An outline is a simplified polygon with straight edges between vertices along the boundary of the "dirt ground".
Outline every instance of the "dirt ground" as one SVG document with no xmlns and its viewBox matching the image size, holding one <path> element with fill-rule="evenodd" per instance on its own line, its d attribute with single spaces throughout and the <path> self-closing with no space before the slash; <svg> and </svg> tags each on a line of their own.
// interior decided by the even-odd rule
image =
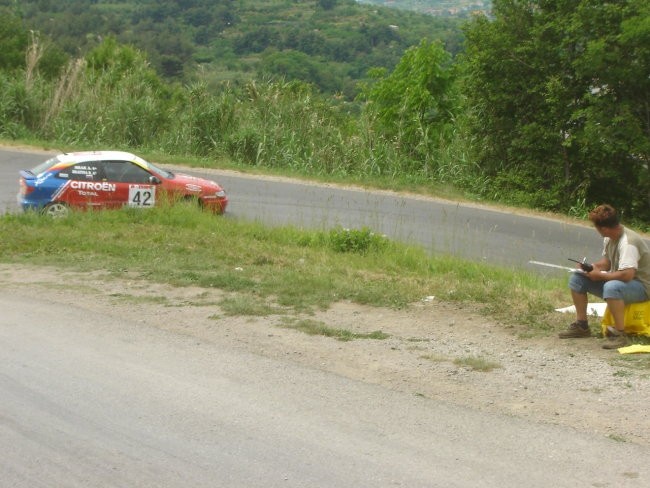
<svg viewBox="0 0 650 488">
<path fill-rule="evenodd" d="M 314 336 L 282 327 L 283 317 L 234 317 L 225 315 L 216 304 L 223 296 L 219 290 L 196 288 L 176 288 L 125 277 L 118 279 L 102 273 L 76 273 L 47 268 L 0 264 L 0 288 L 12 293 L 29 293 L 42 299 L 79 307 L 84 314 L 101 311 L 147 326 L 195 337 L 198 342 L 242 349 L 281 361 L 290 361 L 360 381 L 482 411 L 496 412 L 609 437 L 618 441 L 650 445 L 650 370 L 632 367 L 617 351 L 602 350 L 600 339 L 559 340 L 555 337 L 523 339 L 471 310 L 429 297 L 405 310 L 375 308 L 344 302 L 308 317 L 332 327 L 365 333 L 380 330 L 389 335 L 385 340 L 358 339 L 347 342 L 321 336 Z M 486 372 L 460 363 L 467 358 L 480 358 L 498 366 Z"/>
</svg>

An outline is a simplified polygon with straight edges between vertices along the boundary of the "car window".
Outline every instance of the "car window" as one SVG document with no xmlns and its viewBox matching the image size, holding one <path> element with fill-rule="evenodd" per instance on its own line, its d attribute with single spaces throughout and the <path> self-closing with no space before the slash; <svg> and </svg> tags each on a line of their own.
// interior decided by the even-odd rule
<svg viewBox="0 0 650 488">
<path fill-rule="evenodd" d="M 58 178 L 75 180 L 86 181 L 101 181 L 103 178 L 103 172 L 98 162 L 92 161 L 90 162 L 83 162 L 77 163 L 67 168 L 61 170 L 57 175 Z"/>
<path fill-rule="evenodd" d="M 150 183 L 151 174 L 139 166 L 129 161 L 103 161 L 102 163 L 105 174 L 108 181 L 134 183 Z"/>
<path fill-rule="evenodd" d="M 161 168 L 157 166 L 150 162 L 146 163 L 149 165 L 149 169 L 156 174 L 163 177 L 163 178 L 170 179 L 174 177 L 174 174 L 171 172 Z"/>
<path fill-rule="evenodd" d="M 38 176 L 48 170 L 57 163 L 59 162 L 59 160 L 58 156 L 45 161 L 32 169 L 31 168 L 31 173 L 37 176 Z"/>
</svg>

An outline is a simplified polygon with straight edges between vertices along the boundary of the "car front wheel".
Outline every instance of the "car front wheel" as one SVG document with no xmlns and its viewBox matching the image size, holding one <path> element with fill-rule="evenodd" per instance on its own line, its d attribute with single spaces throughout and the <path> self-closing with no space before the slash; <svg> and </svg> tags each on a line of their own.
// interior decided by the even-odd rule
<svg viewBox="0 0 650 488">
<path fill-rule="evenodd" d="M 196 207 L 201 208 L 203 207 L 203 203 L 201 199 L 195 195 L 185 195 L 182 199 L 182 204 L 187 205 L 185 206 L 196 208 Z"/>
<path fill-rule="evenodd" d="M 43 213 L 48 216 L 54 218 L 61 218 L 67 216 L 69 213 L 69 209 L 67 205 L 63 203 L 59 202 L 54 202 L 49 204 L 44 208 Z"/>
</svg>

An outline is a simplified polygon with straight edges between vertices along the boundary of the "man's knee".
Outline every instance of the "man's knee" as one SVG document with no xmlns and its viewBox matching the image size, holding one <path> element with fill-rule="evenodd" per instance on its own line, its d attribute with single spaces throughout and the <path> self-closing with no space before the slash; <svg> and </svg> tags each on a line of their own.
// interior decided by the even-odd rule
<svg viewBox="0 0 650 488">
<path fill-rule="evenodd" d="M 632 303 L 646 301 L 648 297 L 643 287 L 643 285 L 635 281 L 625 282 L 617 280 L 606 281 L 603 288 L 603 299 L 616 299 L 625 301 L 627 303 Z"/>
<path fill-rule="evenodd" d="M 589 287 L 589 279 L 583 275 L 579 273 L 571 273 L 569 280 L 569 288 L 573 291 L 578 293 L 582 293 L 587 294 Z"/>
<path fill-rule="evenodd" d="M 603 290 L 603 297 L 606 299 L 618 299 L 623 300 L 623 295 L 624 287 L 625 283 L 621 281 L 617 280 L 611 280 L 604 283 Z"/>
</svg>

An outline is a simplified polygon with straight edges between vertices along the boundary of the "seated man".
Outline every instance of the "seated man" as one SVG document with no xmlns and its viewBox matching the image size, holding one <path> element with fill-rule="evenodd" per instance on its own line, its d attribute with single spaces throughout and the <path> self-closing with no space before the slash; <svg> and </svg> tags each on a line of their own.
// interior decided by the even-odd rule
<svg viewBox="0 0 650 488">
<path fill-rule="evenodd" d="M 569 285 L 576 311 L 577 320 L 569 325 L 568 329 L 559 334 L 559 338 L 579 338 L 591 336 L 587 316 L 588 292 L 605 300 L 614 320 L 614 327 L 608 327 L 607 341 L 602 347 L 606 349 L 615 349 L 627 345 L 629 342 L 624 330 L 624 318 L 625 304 L 646 301 L 650 294 L 650 251 L 644 240 L 635 232 L 622 226 L 618 214 L 614 208 L 608 205 L 600 205 L 589 213 L 589 219 L 603 238 L 603 251 L 602 258 L 593 264 L 593 271 L 583 271 L 580 267 L 570 276 Z"/>
</svg>

